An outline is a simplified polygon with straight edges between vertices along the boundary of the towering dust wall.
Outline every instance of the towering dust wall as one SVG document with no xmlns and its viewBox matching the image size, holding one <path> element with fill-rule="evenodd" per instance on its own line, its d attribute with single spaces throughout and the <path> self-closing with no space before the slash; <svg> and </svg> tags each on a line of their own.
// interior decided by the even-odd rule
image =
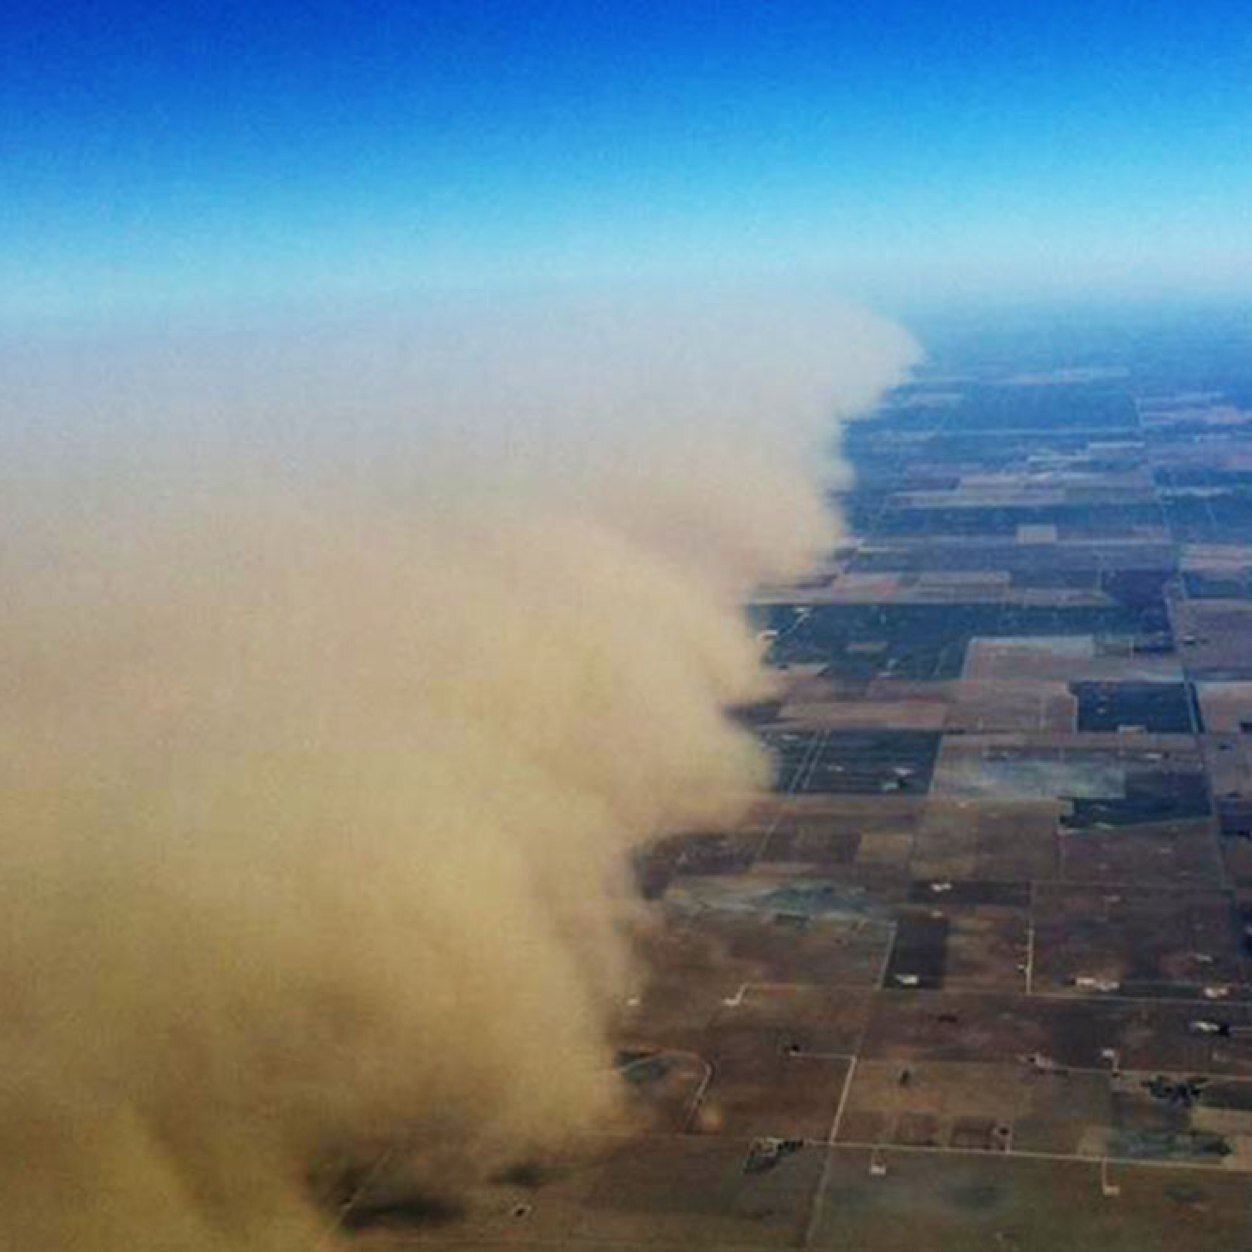
<svg viewBox="0 0 1252 1252">
<path fill-rule="evenodd" d="M 11 1249 L 308 1249 L 326 1228 L 308 1179 L 401 1135 L 418 1145 L 431 1188 L 444 1189 L 613 1114 L 602 1021 L 623 979 L 624 850 L 666 826 L 731 815 L 766 770 L 751 740 L 724 721 L 722 707 L 760 692 L 763 679 L 738 606 L 757 580 L 795 573 L 833 538 L 820 487 L 833 420 L 865 409 L 913 358 L 906 335 L 871 316 L 803 300 L 742 296 L 431 309 L 356 325 L 7 351 L 4 581 L 0 879 L 0 1239 Z"/>
</svg>

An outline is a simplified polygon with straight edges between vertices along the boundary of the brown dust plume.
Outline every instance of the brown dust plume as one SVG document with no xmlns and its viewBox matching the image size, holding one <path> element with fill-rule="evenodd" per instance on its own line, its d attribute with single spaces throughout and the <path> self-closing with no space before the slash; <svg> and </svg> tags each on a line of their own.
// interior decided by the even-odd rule
<svg viewBox="0 0 1252 1252">
<path fill-rule="evenodd" d="M 756 746 L 722 711 L 765 690 L 757 650 L 739 606 L 757 582 L 796 573 L 834 537 L 821 490 L 836 419 L 861 413 L 914 359 L 909 337 L 881 319 L 814 300 L 742 295 L 426 308 L 357 322 L 5 350 L 4 698 L 1 702 L 0 1247 L 17 1250 L 308 1250 L 327 1235 L 327 1180 L 399 1138 L 415 1149 L 430 1192 L 438 1195 L 613 1116 L 614 1090 L 603 1024 L 628 975 L 620 922 L 630 903 L 624 857 L 631 845 L 681 823 L 730 817 L 768 773 Z"/>
</svg>

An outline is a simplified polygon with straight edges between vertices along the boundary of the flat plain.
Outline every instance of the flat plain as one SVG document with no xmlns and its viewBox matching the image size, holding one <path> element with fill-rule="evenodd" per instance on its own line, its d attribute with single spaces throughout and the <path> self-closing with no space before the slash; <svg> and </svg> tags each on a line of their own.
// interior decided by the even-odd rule
<svg viewBox="0 0 1252 1252">
<path fill-rule="evenodd" d="M 777 760 L 777 783 L 737 828 L 668 835 L 637 857 L 647 916 L 639 989 L 615 1016 L 617 1063 L 633 1121 L 478 1191 L 452 1213 L 406 1209 L 402 1153 L 355 1198 L 360 1239 L 370 1247 L 637 1249 L 1073 1250 L 1186 1252 L 1249 1245 L 1252 1224 L 1252 390 L 1200 333 L 1157 356 L 1128 349 L 1088 370 L 1056 351 L 948 353 L 844 435 L 857 479 L 836 501 L 850 524 L 845 542 L 802 588 L 767 588 L 751 609 L 777 675 L 778 697 L 743 719 Z"/>
</svg>

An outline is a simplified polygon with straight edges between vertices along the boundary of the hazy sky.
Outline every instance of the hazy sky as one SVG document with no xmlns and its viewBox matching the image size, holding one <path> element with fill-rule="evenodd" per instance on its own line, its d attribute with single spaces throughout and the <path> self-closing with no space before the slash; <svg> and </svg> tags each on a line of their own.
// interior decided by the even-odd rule
<svg viewBox="0 0 1252 1252">
<path fill-rule="evenodd" d="M 821 0 L 616 0 L 391 0 L 9 2 L 0 18 L 0 318 L 116 316 L 155 310 L 215 310 L 251 303 L 572 278 L 783 271 L 829 275 L 848 294 L 892 305 L 949 292 L 999 295 L 1134 291 L 1235 292 L 1252 277 L 1252 18 L 1242 0 L 945 0 Z"/>
</svg>

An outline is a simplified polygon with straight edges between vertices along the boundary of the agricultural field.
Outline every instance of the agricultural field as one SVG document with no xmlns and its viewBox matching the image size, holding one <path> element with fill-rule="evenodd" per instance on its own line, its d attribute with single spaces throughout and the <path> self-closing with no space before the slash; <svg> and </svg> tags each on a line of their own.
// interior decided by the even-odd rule
<svg viewBox="0 0 1252 1252">
<path fill-rule="evenodd" d="M 1181 366 L 1133 357 L 1087 371 L 976 353 L 940 359 L 844 436 L 856 479 L 835 497 L 852 533 L 803 586 L 767 588 L 751 611 L 776 675 L 774 698 L 736 714 L 775 762 L 774 782 L 737 826 L 667 834 L 635 857 L 642 896 L 636 991 L 617 1011 L 612 1032 L 624 1104 L 621 1119 L 523 1177 L 504 1177 L 436 1221 L 406 1212 L 403 1152 L 396 1155 L 361 1195 L 361 1238 L 378 1247 L 637 1249 L 931 1251 L 1203 1252 L 1252 1241 L 1252 415 L 1245 390 L 1198 387 Z"/>
</svg>

